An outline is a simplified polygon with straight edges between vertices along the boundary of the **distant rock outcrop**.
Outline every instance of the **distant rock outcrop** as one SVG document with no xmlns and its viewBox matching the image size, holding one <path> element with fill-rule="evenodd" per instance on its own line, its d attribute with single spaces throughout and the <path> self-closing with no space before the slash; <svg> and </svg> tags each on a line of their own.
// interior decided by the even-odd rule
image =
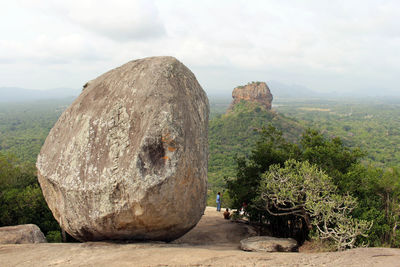
<svg viewBox="0 0 400 267">
<path fill-rule="evenodd" d="M 239 86 L 234 89 L 232 93 L 233 100 L 230 106 L 229 110 L 232 110 L 235 104 L 236 104 L 243 100 L 246 101 L 258 103 L 260 104 L 268 110 L 270 111 L 273 98 L 272 94 L 271 94 L 270 90 L 265 82 L 253 82 L 243 86 Z"/>
<path fill-rule="evenodd" d="M 0 244 L 19 244 L 40 243 L 48 243 L 44 235 L 39 228 L 39 227 L 33 224 L 26 224 L 24 225 L 8 226 L 4 227 L 0 227 Z"/>
<path fill-rule="evenodd" d="M 207 134 L 209 106 L 207 96 L 190 70 L 173 57 L 154 57 L 132 61 L 106 73 L 88 83 L 85 89 L 69 108 L 63 113 L 49 134 L 37 159 L 38 176 L 45 198 L 56 219 L 69 234 L 81 241 L 114 239 L 155 240 L 169 241 L 177 238 L 184 234 L 197 224 L 205 209 L 206 197 L 208 145 Z"/>
</svg>

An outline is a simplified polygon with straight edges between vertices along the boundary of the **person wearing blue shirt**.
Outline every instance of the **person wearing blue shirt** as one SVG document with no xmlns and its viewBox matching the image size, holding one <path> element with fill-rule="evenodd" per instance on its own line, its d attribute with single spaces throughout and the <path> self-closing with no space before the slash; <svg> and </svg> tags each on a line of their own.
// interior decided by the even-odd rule
<svg viewBox="0 0 400 267">
<path fill-rule="evenodd" d="M 217 207 L 217 211 L 221 211 L 221 199 L 220 192 L 218 192 L 216 199 Z"/>
</svg>

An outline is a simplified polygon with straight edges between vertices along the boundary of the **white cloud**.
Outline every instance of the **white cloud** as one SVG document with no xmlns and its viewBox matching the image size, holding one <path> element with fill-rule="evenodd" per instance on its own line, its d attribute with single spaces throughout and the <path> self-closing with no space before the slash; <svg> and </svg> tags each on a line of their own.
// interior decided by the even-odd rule
<svg viewBox="0 0 400 267">
<path fill-rule="evenodd" d="M 77 1 L 51 0 L 41 0 L 39 4 L 26 1 L 23 2 L 29 5 L 33 8 L 39 9 L 44 13 L 50 15 L 52 13 L 67 19 L 72 23 L 87 30 L 112 39 L 118 41 L 125 41 L 157 38 L 165 34 L 164 26 L 159 17 L 158 11 L 152 0 L 81 0 Z"/>
<path fill-rule="evenodd" d="M 23 41 L 0 40 L 0 49 L 3 53 L 0 57 L 0 65 L 2 61 L 16 64 L 21 63 L 19 64 L 33 63 L 46 65 L 47 64 L 67 64 L 82 61 L 96 61 L 102 59 L 96 51 L 97 48 L 92 46 L 92 44 L 87 42 L 81 35 L 72 34 L 53 38 L 46 35 L 38 35 L 35 39 L 30 41 L 28 45 Z"/>
<path fill-rule="evenodd" d="M 350 1 L 306 0 L 302 1 L 262 0 L 244 1 L 222 0 L 216 1 L 172 0 L 138 1 L 118 0 L 114 1 L 94 0 L 67 1 L 57 0 L 43 0 L 37 1 L 19 0 L 18 8 L 9 3 L 8 11 L 0 11 L 0 52 L 0 71 L 4 73 L 0 78 L 0 86 L 9 85 L 6 77 L 14 77 L 12 73 L 34 66 L 47 70 L 48 76 L 60 77 L 57 84 L 49 81 L 47 87 L 66 87 L 75 82 L 79 85 L 101 73 L 135 58 L 159 55 L 173 55 L 193 70 L 205 88 L 215 88 L 229 92 L 234 85 L 252 80 L 274 80 L 302 84 L 316 90 L 358 90 L 370 86 L 382 86 L 394 90 L 398 88 L 396 78 L 400 64 L 400 23 L 399 18 L 400 2 L 393 0 L 354 0 Z M 63 77 L 58 70 L 71 74 L 76 73 L 76 78 Z M 36 79 L 32 76 L 30 82 L 34 84 Z M 40 80 L 41 85 L 47 82 Z"/>
</svg>

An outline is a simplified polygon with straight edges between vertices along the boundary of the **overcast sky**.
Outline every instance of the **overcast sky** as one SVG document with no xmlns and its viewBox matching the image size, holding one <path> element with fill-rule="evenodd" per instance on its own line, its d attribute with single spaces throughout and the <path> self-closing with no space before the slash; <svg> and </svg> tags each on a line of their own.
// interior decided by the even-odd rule
<svg viewBox="0 0 400 267">
<path fill-rule="evenodd" d="M 221 93 L 230 93 L 233 87 L 252 81 L 278 81 L 283 83 L 301 85 L 320 92 L 359 92 L 375 90 L 379 92 L 399 92 L 400 48 L 400 1 L 370 0 L 259 0 L 225 0 L 195 1 L 181 0 L 81 0 L 77 1 L 53 0 L 0 0 L 0 87 L 21 87 L 33 89 L 68 88 L 81 88 L 86 82 L 111 69 L 131 60 L 150 56 L 171 55 L 176 57 L 194 72 L 203 88 L 210 94 Z"/>
</svg>

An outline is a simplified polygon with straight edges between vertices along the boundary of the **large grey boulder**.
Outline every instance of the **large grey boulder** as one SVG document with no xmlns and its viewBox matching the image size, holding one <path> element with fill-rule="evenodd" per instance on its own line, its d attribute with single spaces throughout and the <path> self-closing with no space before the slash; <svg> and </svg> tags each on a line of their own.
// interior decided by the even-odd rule
<svg viewBox="0 0 400 267">
<path fill-rule="evenodd" d="M 204 212 L 206 201 L 207 163 L 208 150 L 207 133 L 209 106 L 207 97 L 191 71 L 180 62 L 172 57 L 152 57 L 129 62 L 100 76 L 86 84 L 82 93 L 61 116 L 49 134 L 37 159 L 38 178 L 46 200 L 56 219 L 69 234 L 81 241 L 112 239 L 158 240 L 169 241 L 178 238 L 196 225 Z"/>
<path fill-rule="evenodd" d="M 44 235 L 41 231 L 39 227 L 33 224 L 26 224 L 24 225 L 8 226 L 4 227 L 0 227 L 0 244 L 18 244 L 39 243 L 48 243 Z"/>
<path fill-rule="evenodd" d="M 297 241 L 291 238 L 279 238 L 267 236 L 254 236 L 240 241 L 241 245 L 241 249 L 247 251 L 270 252 L 291 252 L 298 251 L 298 246 Z"/>
</svg>

